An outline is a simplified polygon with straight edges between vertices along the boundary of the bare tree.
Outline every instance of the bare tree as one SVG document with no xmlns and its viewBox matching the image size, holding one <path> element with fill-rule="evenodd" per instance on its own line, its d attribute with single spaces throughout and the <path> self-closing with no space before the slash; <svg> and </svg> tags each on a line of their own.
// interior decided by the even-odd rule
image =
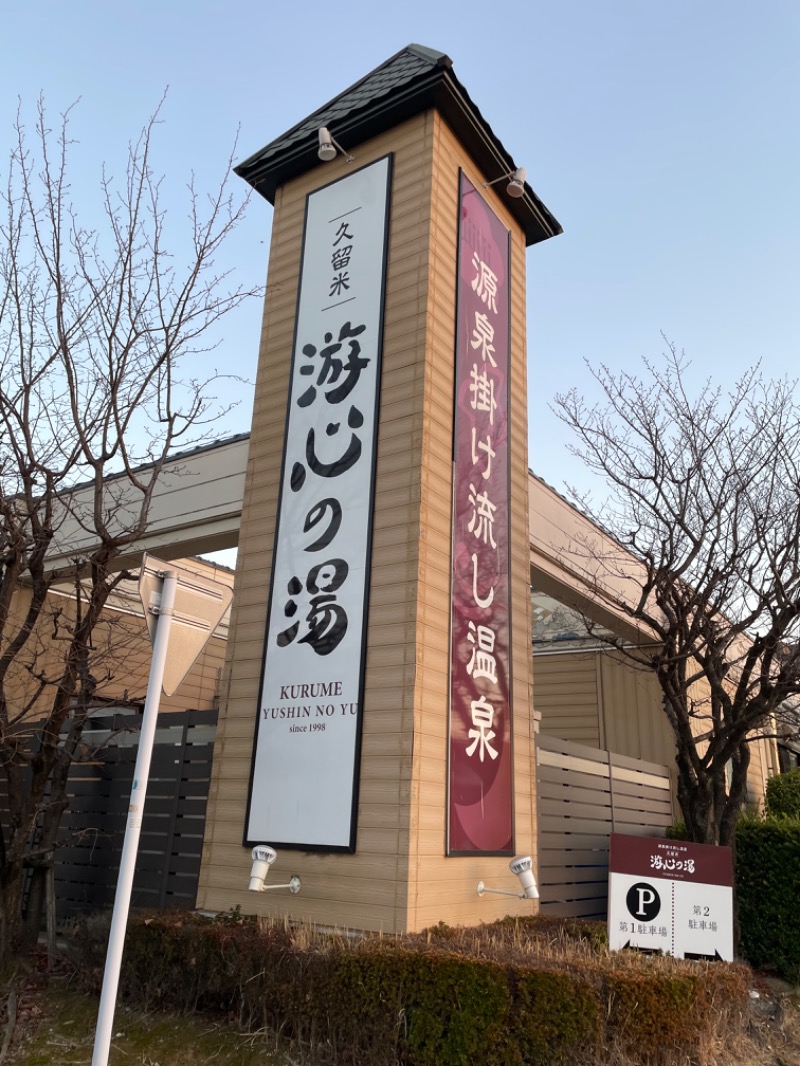
<svg viewBox="0 0 800 1066">
<path fill-rule="evenodd" d="M 609 487 L 609 498 L 598 507 L 571 488 L 570 495 L 588 516 L 615 539 L 588 539 L 576 549 L 606 587 L 629 588 L 615 608 L 643 634 L 638 644 L 596 629 L 597 638 L 615 646 L 634 665 L 653 671 L 662 691 L 663 707 L 675 737 L 679 800 L 692 841 L 729 845 L 745 798 L 752 739 L 775 733 L 775 722 L 800 691 L 800 412 L 793 382 L 765 380 L 757 366 L 726 388 L 706 384 L 693 396 L 689 390 L 686 359 L 671 344 L 662 366 L 645 361 L 644 378 L 600 368 L 591 372 L 605 395 L 602 402 L 589 406 L 575 389 L 555 397 L 556 414 L 578 437 L 573 451 Z"/>
<path fill-rule="evenodd" d="M 188 229 L 177 247 L 167 245 L 166 218 L 151 160 L 158 110 L 129 149 L 125 176 L 119 184 L 103 172 L 98 191 L 100 225 L 83 227 L 72 204 L 68 170 L 69 111 L 51 132 L 41 100 L 31 139 L 19 117 L 0 204 L 0 686 L 0 761 L 9 799 L 0 834 L 0 963 L 37 937 L 44 871 L 52 863 L 70 766 L 78 753 L 82 729 L 102 680 L 92 662 L 92 639 L 108 597 L 126 575 L 114 562 L 145 533 L 153 494 L 169 452 L 201 442 L 219 412 L 205 382 L 181 374 L 181 368 L 209 346 L 207 330 L 251 293 L 233 285 L 215 268 L 215 257 L 242 216 L 246 201 L 231 196 L 226 175 L 215 193 L 200 198 L 191 182 L 187 194 Z M 54 548 L 72 529 L 83 546 L 66 564 L 52 567 Z M 73 582 L 73 607 L 65 613 L 52 594 L 54 585 Z"/>
</svg>

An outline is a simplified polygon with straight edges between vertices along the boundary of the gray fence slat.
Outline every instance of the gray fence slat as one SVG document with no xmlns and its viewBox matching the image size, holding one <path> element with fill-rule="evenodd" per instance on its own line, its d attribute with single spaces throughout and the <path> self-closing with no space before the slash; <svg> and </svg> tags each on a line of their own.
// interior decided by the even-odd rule
<svg viewBox="0 0 800 1066">
<path fill-rule="evenodd" d="M 540 872 L 544 866 L 552 866 L 557 869 L 565 867 L 598 866 L 607 868 L 609 851 L 608 847 L 600 849 L 582 849 L 578 848 L 572 849 L 552 846 L 547 848 L 540 848 L 539 855 L 539 864 Z"/>
<path fill-rule="evenodd" d="M 558 817 L 565 817 L 595 819 L 605 820 L 606 816 L 611 818 L 611 807 L 610 802 L 604 802 L 600 796 L 594 803 L 583 800 L 577 801 L 572 798 L 565 798 L 551 799 L 543 796 L 540 801 L 540 815 L 554 815 Z"/>
<path fill-rule="evenodd" d="M 548 886 L 546 898 L 553 900 L 562 899 L 566 901 L 581 899 L 605 899 L 607 895 L 607 875 L 601 880 L 575 880 L 571 879 L 561 882 L 555 882 Z"/>
<path fill-rule="evenodd" d="M 548 754 L 539 763 L 537 777 L 539 833 L 538 844 L 540 905 L 542 913 L 563 916 L 605 918 L 607 909 L 608 853 L 610 832 L 624 832 L 639 835 L 657 835 L 673 820 L 669 768 L 539 734 L 537 738 L 537 749 Z M 658 783 L 634 779 L 637 772 L 660 779 L 666 787 L 658 788 Z"/>
<path fill-rule="evenodd" d="M 657 764 L 612 752 L 608 752 L 608 756 L 612 766 L 634 770 L 644 773 L 651 774 L 658 777 L 664 776 L 666 770 L 666 777 L 669 778 L 669 769 L 661 764 Z"/>
<path fill-rule="evenodd" d="M 563 825 L 559 821 L 558 828 L 554 831 L 548 832 L 540 830 L 539 839 L 539 850 L 540 854 L 548 848 L 590 849 L 603 848 L 607 851 L 609 846 L 609 834 L 585 833 L 576 833 L 566 836 L 563 831 Z"/>
<path fill-rule="evenodd" d="M 593 819 L 581 818 L 557 815 L 544 815 L 540 817 L 540 827 L 543 832 L 561 832 L 565 834 L 575 833 L 580 834 L 594 834 L 599 836 L 606 835 L 613 831 L 613 823 L 609 812 L 607 820 L 600 817 Z"/>
<path fill-rule="evenodd" d="M 132 894 L 132 907 L 160 907 L 193 903 L 196 896 L 217 715 L 215 711 L 190 711 L 159 714 Z M 117 717 L 112 728 L 99 718 L 85 733 L 85 741 L 93 756 L 91 763 L 75 763 L 69 782 L 70 807 L 62 820 L 61 844 L 56 853 L 57 914 L 60 922 L 91 910 L 112 906 L 126 822 L 137 749 L 140 717 Z"/>
<path fill-rule="evenodd" d="M 541 765 L 538 769 L 538 776 L 539 780 L 557 787 L 573 789 L 578 788 L 610 796 L 611 790 L 611 780 L 593 776 L 585 781 L 575 780 L 576 776 L 575 772 L 564 767 L 557 767 L 550 765 Z"/>
<path fill-rule="evenodd" d="M 571 901 L 552 901 L 540 900 L 540 913 L 545 916 L 572 917 L 589 919 L 606 920 L 607 901 L 600 902 L 591 900 Z"/>
</svg>

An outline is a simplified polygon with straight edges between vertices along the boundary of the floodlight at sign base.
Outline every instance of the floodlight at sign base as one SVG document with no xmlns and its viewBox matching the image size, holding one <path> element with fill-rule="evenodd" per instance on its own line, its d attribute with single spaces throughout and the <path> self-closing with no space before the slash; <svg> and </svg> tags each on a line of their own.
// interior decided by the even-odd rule
<svg viewBox="0 0 800 1066">
<path fill-rule="evenodd" d="M 276 861 L 277 857 L 275 850 L 268 845 L 262 844 L 254 847 L 251 852 L 252 864 L 249 885 L 249 891 L 263 891 L 265 882 L 271 865 Z"/>
<path fill-rule="evenodd" d="M 532 868 L 532 860 L 531 856 L 516 856 L 509 864 L 509 870 L 518 877 L 522 886 L 524 898 L 533 899 L 539 898 L 539 894 Z"/>
<path fill-rule="evenodd" d="M 299 894 L 301 887 L 301 882 L 298 876 L 292 876 L 286 884 L 273 884 L 269 885 L 265 883 L 270 868 L 277 858 L 277 853 L 271 846 L 263 844 L 254 846 L 251 853 L 252 864 L 248 891 L 261 892 L 276 889 L 288 889 L 293 894 Z"/>
<path fill-rule="evenodd" d="M 522 886 L 522 892 L 517 892 L 489 887 L 482 881 L 477 883 L 477 894 L 482 897 L 487 892 L 506 895 L 521 899 L 539 899 L 539 894 L 532 868 L 532 856 L 517 856 L 509 864 L 509 868 L 519 879 Z"/>
</svg>

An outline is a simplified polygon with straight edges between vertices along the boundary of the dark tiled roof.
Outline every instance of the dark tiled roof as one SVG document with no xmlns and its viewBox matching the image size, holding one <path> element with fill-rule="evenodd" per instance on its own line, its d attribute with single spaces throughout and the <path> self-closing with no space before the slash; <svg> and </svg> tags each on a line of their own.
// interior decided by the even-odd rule
<svg viewBox="0 0 800 1066">
<path fill-rule="evenodd" d="M 489 180 L 515 169 L 516 164 L 492 131 L 453 72 L 451 59 L 443 53 L 412 43 L 278 138 L 237 166 L 234 171 L 272 203 L 279 185 L 319 164 L 316 131 L 325 125 L 345 148 L 350 148 L 423 111 L 435 107 L 441 112 Z M 527 184 L 526 196 L 508 200 L 507 206 L 520 223 L 530 244 L 560 233 L 561 226 Z"/>
<path fill-rule="evenodd" d="M 412 44 L 388 60 L 374 71 L 367 75 L 237 167 L 237 174 L 278 156 L 294 145 L 308 141 L 316 152 L 317 143 L 316 134 L 320 126 L 331 126 L 340 135 L 345 121 L 364 108 L 379 101 L 393 91 L 399 91 L 410 82 L 443 64 L 451 67 L 451 61 L 443 54 Z"/>
</svg>

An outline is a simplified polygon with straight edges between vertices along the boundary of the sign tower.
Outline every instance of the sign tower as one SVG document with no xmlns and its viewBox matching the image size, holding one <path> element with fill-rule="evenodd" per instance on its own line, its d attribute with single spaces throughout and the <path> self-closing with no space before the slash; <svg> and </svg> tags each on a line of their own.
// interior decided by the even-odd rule
<svg viewBox="0 0 800 1066">
<path fill-rule="evenodd" d="M 507 879 L 509 859 L 517 852 L 535 852 L 535 794 L 531 694 L 525 320 L 525 249 L 561 231 L 470 99 L 446 55 L 412 44 L 236 168 L 275 208 L 228 660 L 207 820 L 198 907 L 279 913 L 328 925 L 402 932 L 438 923 L 474 923 L 531 906 L 476 895 L 476 882 Z M 276 848 L 283 873 L 303 876 L 300 896 L 248 896 L 249 846 L 264 843 Z"/>
</svg>

